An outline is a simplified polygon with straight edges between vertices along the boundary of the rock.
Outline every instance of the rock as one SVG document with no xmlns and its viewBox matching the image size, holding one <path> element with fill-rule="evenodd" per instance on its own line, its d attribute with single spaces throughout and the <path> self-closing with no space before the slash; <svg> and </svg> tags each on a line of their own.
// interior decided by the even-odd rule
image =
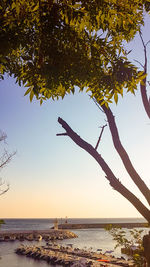
<svg viewBox="0 0 150 267">
<path fill-rule="evenodd" d="M 31 241 L 35 240 L 34 239 L 33 234 L 29 234 L 31 235 L 26 236 L 26 240 Z"/>
<path fill-rule="evenodd" d="M 4 237 L 4 241 L 10 241 L 10 236 L 6 235 Z"/>
<path fill-rule="evenodd" d="M 4 237 L 0 236 L 0 242 L 4 241 Z"/>
<path fill-rule="evenodd" d="M 27 241 L 39 240 L 39 241 L 43 239 L 46 241 L 53 240 L 60 240 L 72 238 L 76 238 L 77 236 L 77 235 L 67 230 L 60 230 L 54 231 L 50 230 L 52 231 L 45 231 L 45 234 L 44 231 L 32 231 L 32 234 L 31 231 L 28 233 L 18 233 L 13 232 L 9 233 L 1 233 L 0 237 L 0 241 L 15 241 L 17 238 L 20 241 L 29 240 Z"/>
<path fill-rule="evenodd" d="M 20 241 L 24 241 L 25 239 L 24 235 L 20 235 L 16 237 L 18 238 L 17 239 Z"/>
</svg>

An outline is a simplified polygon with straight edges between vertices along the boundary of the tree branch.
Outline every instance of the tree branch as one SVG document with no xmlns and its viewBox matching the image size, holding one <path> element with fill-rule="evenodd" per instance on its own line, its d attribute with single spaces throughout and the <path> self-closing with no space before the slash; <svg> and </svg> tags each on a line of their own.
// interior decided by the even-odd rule
<svg viewBox="0 0 150 267">
<path fill-rule="evenodd" d="M 4 165 L 6 165 L 10 162 L 12 158 L 16 153 L 16 152 L 9 154 L 8 153 L 6 150 L 0 159 L 0 169 L 4 167 L 6 166 Z"/>
<path fill-rule="evenodd" d="M 4 190 L 0 189 L 0 196 L 7 192 L 9 189 L 9 185 L 6 186 L 8 187 Z"/>
<path fill-rule="evenodd" d="M 147 201 L 149 204 L 150 206 L 150 191 L 146 184 L 144 182 L 136 171 L 132 164 L 132 163 L 128 155 L 121 142 L 116 124 L 115 119 L 111 110 L 108 106 L 108 108 L 104 105 L 100 106 L 102 107 L 106 115 L 111 133 L 114 146 L 118 153 L 128 173 L 136 185 L 145 197 Z"/>
<path fill-rule="evenodd" d="M 69 125 L 61 118 L 59 116 L 58 121 L 61 125 L 66 131 L 69 137 L 79 146 L 90 154 L 98 163 L 101 167 L 104 172 L 105 172 L 107 180 L 109 181 L 111 186 L 117 191 L 121 194 L 128 200 L 132 203 L 132 204 L 141 214 L 149 223 L 150 221 L 150 212 L 136 196 L 131 192 L 123 185 L 121 183 L 115 176 L 107 164 L 101 156 L 92 145 L 91 145 L 85 141 L 71 129 Z"/>
<path fill-rule="evenodd" d="M 4 152 L 0 158 L 0 169 L 1 169 L 7 165 L 11 160 L 12 158 L 16 153 L 16 152 L 10 154 L 6 151 L 8 150 L 4 150 Z M 0 179 L 0 196 L 7 192 L 9 189 L 9 184 L 5 185 L 5 182 L 2 181 L 2 179 Z M 0 137 L 0 142 L 2 141 L 6 142 L 5 141 L 7 137 L 7 135 L 5 133 L 1 132 Z"/>
<path fill-rule="evenodd" d="M 5 141 L 7 137 L 7 135 L 5 133 L 1 132 L 0 138 L 0 142 L 3 141 Z"/>
<path fill-rule="evenodd" d="M 147 81 L 146 76 L 140 83 L 140 88 L 141 94 L 143 105 L 148 116 L 150 119 L 150 105 L 147 94 L 146 85 L 146 79 Z M 144 51 L 144 56 L 145 60 L 144 67 L 144 74 L 147 74 L 147 55 L 146 46 L 148 45 L 149 41 L 148 41 L 146 45 L 145 45 L 141 32 L 139 32 L 141 40 L 143 45 Z"/>
<path fill-rule="evenodd" d="M 56 134 L 56 136 L 65 136 L 69 134 L 66 133 L 58 133 L 60 134 Z"/>
<path fill-rule="evenodd" d="M 105 125 L 101 127 L 102 129 L 99 137 L 96 145 L 95 148 L 97 150 L 99 144 L 103 133 L 104 129 L 107 125 L 108 124 Z"/>
<path fill-rule="evenodd" d="M 142 63 L 137 60 L 133 60 L 136 62 L 144 69 L 144 65 L 140 64 Z"/>
<path fill-rule="evenodd" d="M 3 183 L 1 179 L 0 186 L 0 196 L 7 192 L 9 189 L 9 185 L 8 183 L 5 189 L 4 190 L 3 186 L 5 183 L 4 181 Z"/>
<path fill-rule="evenodd" d="M 101 107 L 97 102 L 95 98 L 92 98 L 92 99 L 101 112 L 105 113 L 104 112 L 103 109 Z"/>
</svg>

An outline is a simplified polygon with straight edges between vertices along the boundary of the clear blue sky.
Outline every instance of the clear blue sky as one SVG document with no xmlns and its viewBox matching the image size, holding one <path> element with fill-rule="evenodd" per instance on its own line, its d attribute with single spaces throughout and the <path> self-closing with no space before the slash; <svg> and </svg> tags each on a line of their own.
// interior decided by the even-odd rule
<svg viewBox="0 0 150 267">
<path fill-rule="evenodd" d="M 99 136 L 100 128 L 105 122 L 105 117 L 99 110 L 89 96 L 84 93 L 66 96 L 63 101 L 47 101 L 41 107 L 35 99 L 31 104 L 28 97 L 24 97 L 25 88 L 17 86 L 13 78 L 7 78 L 0 83 L 0 129 L 6 132 L 8 136 L 6 147 L 10 152 L 17 149 L 17 154 L 9 165 L 1 171 L 0 177 L 10 183 L 10 189 L 7 193 L 0 197 L 0 217 L 6 218 L 19 217 L 34 218 L 66 217 L 91 217 L 95 218 L 104 217 L 140 217 L 140 215 L 130 203 L 110 187 L 103 172 L 93 158 L 75 144 L 67 137 L 57 137 L 56 134 L 64 131 L 57 122 L 58 116 L 62 117 L 80 136 L 93 145 L 95 145 Z M 139 92 L 137 92 L 136 97 L 130 94 L 125 94 L 124 99 L 120 98 L 117 107 L 113 104 L 112 109 L 116 118 L 122 142 L 128 152 L 135 167 L 149 187 L 150 185 L 150 177 L 149 179 L 150 167 L 149 161 L 150 155 L 150 144 L 149 140 L 150 132 L 150 123 L 142 106 Z M 136 193 L 139 198 L 143 199 L 126 172 L 119 157 L 114 149 L 108 127 L 104 131 L 102 140 L 98 150 L 123 184 Z M 143 62 L 143 53 L 140 39 L 137 36 L 128 48 L 134 48 L 129 57 Z M 145 41 L 149 40 L 148 32 L 149 24 L 148 20 L 143 32 Z M 1 145 L 1 152 L 5 146 Z"/>
</svg>

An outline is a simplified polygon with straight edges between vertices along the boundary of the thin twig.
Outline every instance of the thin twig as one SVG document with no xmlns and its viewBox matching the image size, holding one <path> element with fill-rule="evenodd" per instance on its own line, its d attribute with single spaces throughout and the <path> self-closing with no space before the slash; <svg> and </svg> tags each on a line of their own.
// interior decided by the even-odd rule
<svg viewBox="0 0 150 267">
<path fill-rule="evenodd" d="M 104 129 L 107 125 L 108 124 L 105 125 L 101 127 L 101 132 L 96 145 L 95 148 L 97 150 L 99 144 L 102 137 L 102 136 Z"/>
<path fill-rule="evenodd" d="M 150 39 L 146 44 L 145 46 L 146 46 L 150 43 Z"/>
<path fill-rule="evenodd" d="M 9 189 L 9 184 L 6 185 L 4 189 L 4 187 L 3 184 L 4 186 L 5 182 L 4 180 L 3 182 L 1 178 L 0 181 L 0 196 L 7 192 Z"/>
<path fill-rule="evenodd" d="M 12 158 L 16 153 L 16 151 L 11 154 L 8 154 L 8 152 L 6 150 L 0 159 L 0 170 L 2 168 L 10 162 Z"/>
<path fill-rule="evenodd" d="M 101 108 L 99 104 L 97 102 L 95 98 L 92 98 L 92 99 L 96 105 L 99 109 L 101 111 L 104 113 L 104 112 Z"/>
<path fill-rule="evenodd" d="M 7 192 L 9 189 L 9 185 L 6 186 L 8 187 L 4 190 L 0 190 L 0 196 Z"/>
<path fill-rule="evenodd" d="M 150 119 L 150 102 L 148 98 L 146 85 L 147 81 L 147 77 L 145 75 L 145 77 L 140 83 L 140 87 L 141 95 L 143 103 L 143 105 L 148 116 Z M 147 53 L 146 46 L 150 41 L 147 42 L 146 45 L 145 45 L 141 32 L 139 32 L 140 37 L 143 45 L 144 53 L 145 60 L 144 67 L 144 74 L 148 75 L 147 74 Z"/>
<path fill-rule="evenodd" d="M 143 45 L 144 51 L 145 61 L 144 68 L 144 72 L 147 73 L 147 55 L 146 46 L 143 39 L 142 34 L 139 30 L 139 34 Z"/>
<path fill-rule="evenodd" d="M 0 138 L 0 142 L 3 141 L 5 142 L 7 137 L 8 136 L 4 133 L 1 133 Z"/>
<path fill-rule="evenodd" d="M 142 35 L 141 31 L 139 31 L 139 34 L 144 47 L 145 47 L 145 45 Z"/>
<path fill-rule="evenodd" d="M 66 133 L 58 133 L 60 134 L 56 134 L 56 136 L 65 136 L 69 134 Z"/>
<path fill-rule="evenodd" d="M 144 65 L 140 64 L 142 63 L 137 60 L 133 60 L 136 62 L 141 66 L 142 66 L 143 69 L 144 67 Z"/>
</svg>

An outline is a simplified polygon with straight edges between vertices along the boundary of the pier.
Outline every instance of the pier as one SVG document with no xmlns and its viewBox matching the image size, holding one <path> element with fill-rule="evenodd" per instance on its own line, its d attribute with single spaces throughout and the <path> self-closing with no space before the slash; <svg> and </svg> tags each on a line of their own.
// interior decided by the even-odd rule
<svg viewBox="0 0 150 267">
<path fill-rule="evenodd" d="M 132 229 L 133 228 L 137 228 L 141 227 L 142 228 L 149 227 L 148 223 L 102 223 L 86 224 L 74 224 L 67 223 L 63 224 L 59 224 L 58 226 L 58 229 L 81 229 L 98 228 L 105 228 L 109 226 L 110 225 L 112 225 L 112 227 L 130 228 Z"/>
</svg>

